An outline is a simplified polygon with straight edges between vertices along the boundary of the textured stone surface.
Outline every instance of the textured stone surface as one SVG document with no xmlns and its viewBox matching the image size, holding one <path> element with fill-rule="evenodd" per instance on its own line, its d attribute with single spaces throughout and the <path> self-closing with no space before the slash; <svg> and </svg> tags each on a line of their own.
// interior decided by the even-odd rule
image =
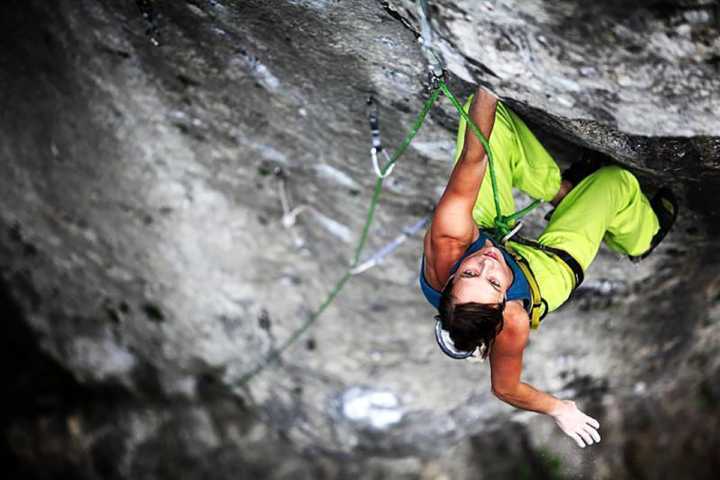
<svg viewBox="0 0 720 480">
<path fill-rule="evenodd" d="M 581 146 L 590 146 L 635 169 L 648 191 L 667 182 L 680 194 L 684 209 L 675 231 L 652 258 L 637 266 L 603 249 L 575 301 L 548 319 L 526 353 L 526 380 L 555 394 L 574 397 L 603 424 L 604 441 L 592 454 L 580 453 L 544 418 L 514 411 L 491 397 L 487 366 L 447 360 L 437 352 L 432 335 L 432 312 L 416 290 L 420 238 L 412 238 L 381 266 L 355 277 L 314 328 L 275 363 L 246 385 L 240 378 L 296 329 L 345 270 L 364 219 L 372 184 L 365 103 L 370 94 L 378 100 L 385 143 L 398 145 L 424 99 L 423 62 L 414 33 L 417 26 L 411 2 L 237 1 L 37 2 L 6 1 L 0 17 L 0 199 L 0 263 L 5 321 L 6 378 L 15 396 L 3 422 L 6 456 L 25 477 L 54 478 L 68 472 L 78 478 L 235 478 L 253 475 L 274 478 L 494 478 L 529 474 L 543 479 L 561 472 L 597 478 L 679 476 L 711 477 L 719 441 L 717 404 L 720 280 L 714 236 L 719 230 L 718 13 L 716 2 L 645 2 L 638 8 L 615 2 L 603 9 L 578 2 L 432 2 L 439 43 L 453 75 L 451 87 L 465 96 L 477 81 L 488 86 L 528 119 L 564 166 L 575 159 Z M 445 185 L 456 119 L 446 100 L 433 109 L 420 135 L 386 184 L 368 250 L 376 250 L 429 211 Z M 304 206 L 291 228 L 281 222 L 283 211 Z M 530 232 L 542 229 L 542 211 L 530 218 Z"/>
<path fill-rule="evenodd" d="M 627 2 L 613 1 L 590 4 L 574 0 L 564 0 L 556 2 L 503 0 L 495 2 L 484 1 L 434 2 L 436 24 L 440 33 L 439 48 L 444 52 L 449 68 L 467 81 L 476 81 L 480 78 L 498 92 L 567 120 L 600 122 L 623 132 L 641 135 L 677 136 L 718 135 L 720 128 L 716 113 L 720 104 L 718 67 L 717 2 L 701 0 L 667 2 L 653 1 Z M 407 18 L 412 18 L 415 2 L 406 0 L 388 2 Z"/>
</svg>

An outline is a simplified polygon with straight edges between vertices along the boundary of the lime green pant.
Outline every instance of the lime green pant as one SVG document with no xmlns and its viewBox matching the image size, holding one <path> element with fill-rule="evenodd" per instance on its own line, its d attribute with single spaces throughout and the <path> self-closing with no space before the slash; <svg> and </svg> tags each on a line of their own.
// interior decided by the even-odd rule
<svg viewBox="0 0 720 480">
<path fill-rule="evenodd" d="M 540 243 L 565 250 L 586 270 L 596 255 L 603 238 L 610 249 L 624 254 L 637 255 L 644 253 L 650 247 L 651 239 L 660 227 L 658 221 L 634 174 L 617 166 L 608 166 L 600 169 L 587 177 L 572 189 L 556 208 L 548 225 L 538 239 Z M 516 187 L 534 199 L 551 200 L 557 194 L 561 181 L 561 174 L 555 161 L 520 118 L 501 102 L 498 101 L 493 129 L 489 141 L 493 155 L 501 214 L 512 214 L 516 210 L 511 188 Z M 528 261 L 550 310 L 555 310 L 567 300 L 573 288 L 574 277 L 568 266 L 556 257 L 531 247 L 510 241 L 511 247 Z M 492 227 L 496 215 L 491 184 L 488 170 L 473 210 L 473 218 L 479 227 Z M 459 157 L 465 140 L 466 122 L 461 118 L 458 132 L 455 162 Z M 464 105 L 467 112 L 473 97 Z"/>
</svg>

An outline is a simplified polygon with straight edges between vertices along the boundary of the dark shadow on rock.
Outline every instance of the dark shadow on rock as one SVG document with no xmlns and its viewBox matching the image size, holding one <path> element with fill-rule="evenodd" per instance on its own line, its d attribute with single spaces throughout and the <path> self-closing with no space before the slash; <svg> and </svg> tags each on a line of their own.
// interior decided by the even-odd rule
<svg viewBox="0 0 720 480">
<path fill-rule="evenodd" d="M 14 301 L 5 283 L 0 281 L 0 309 L 3 319 L 0 325 L 0 367 L 4 385 L 4 405 L 0 419 L 0 426 L 2 430 L 1 461 L 7 478 L 49 479 L 60 478 L 92 478 L 92 471 L 73 446 L 71 430 L 77 414 L 93 405 L 110 406 L 129 398 L 128 393 L 121 387 L 113 385 L 103 385 L 89 386 L 80 384 L 63 366 L 38 346 L 37 336 L 29 327 L 18 304 Z"/>
<path fill-rule="evenodd" d="M 470 442 L 473 454 L 472 459 L 477 470 L 483 473 L 483 478 L 504 478 L 542 480 L 562 480 L 565 476 L 561 459 L 550 452 L 540 450 L 533 445 L 524 426 L 516 423 L 510 423 L 504 428 L 487 432 L 480 435 L 471 437 Z"/>
</svg>

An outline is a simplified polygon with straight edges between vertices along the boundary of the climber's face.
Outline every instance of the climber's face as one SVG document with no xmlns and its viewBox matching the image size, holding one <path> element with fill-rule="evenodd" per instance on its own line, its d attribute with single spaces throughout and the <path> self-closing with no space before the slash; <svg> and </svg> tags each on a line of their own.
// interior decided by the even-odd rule
<svg viewBox="0 0 720 480">
<path fill-rule="evenodd" d="M 488 239 L 481 249 L 464 259 L 454 275 L 452 294 L 458 304 L 471 302 L 487 304 L 502 303 L 507 290 L 513 282 L 513 272 L 507 264 L 501 251 L 493 246 Z"/>
</svg>

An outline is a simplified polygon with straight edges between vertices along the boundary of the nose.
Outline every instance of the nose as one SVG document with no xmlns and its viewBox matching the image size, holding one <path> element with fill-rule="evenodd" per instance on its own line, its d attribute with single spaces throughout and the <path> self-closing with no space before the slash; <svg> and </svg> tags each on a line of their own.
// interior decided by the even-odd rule
<svg viewBox="0 0 720 480">
<path fill-rule="evenodd" d="M 494 260 L 490 258 L 485 256 L 481 256 L 478 260 L 477 267 L 481 275 L 485 273 L 486 271 L 490 272 L 495 268 Z"/>
</svg>

